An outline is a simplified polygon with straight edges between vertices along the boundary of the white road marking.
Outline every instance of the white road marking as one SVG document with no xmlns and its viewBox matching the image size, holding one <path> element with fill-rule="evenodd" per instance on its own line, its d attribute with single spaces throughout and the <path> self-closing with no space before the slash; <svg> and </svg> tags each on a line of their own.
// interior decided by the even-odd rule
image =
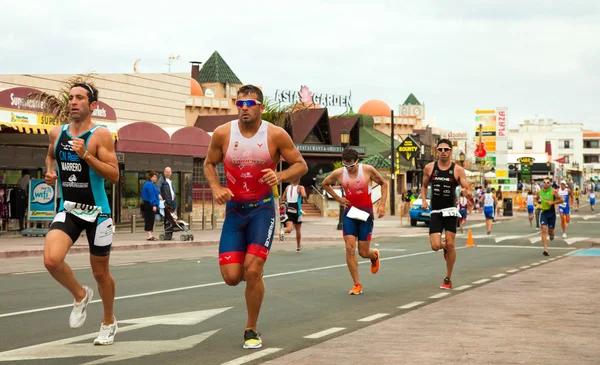
<svg viewBox="0 0 600 365">
<path fill-rule="evenodd" d="M 146 263 L 161 263 L 171 261 L 166 259 L 164 260 L 158 260 L 146 261 Z"/>
<path fill-rule="evenodd" d="M 421 302 L 417 301 L 418 302 L 412 302 L 402 306 L 398 307 L 400 309 L 409 309 L 420 305 L 424 303 L 425 302 Z"/>
<path fill-rule="evenodd" d="M 538 237 L 534 237 L 529 239 L 532 245 L 533 244 L 541 241 L 542 239 L 539 235 Z"/>
<path fill-rule="evenodd" d="M 493 234 L 487 235 L 488 234 L 483 234 L 481 235 L 474 235 L 473 238 L 474 239 L 492 238 L 496 237 L 496 235 L 491 235 Z"/>
<path fill-rule="evenodd" d="M 153 341 L 118 341 L 111 346 L 93 346 L 87 343 L 83 344 L 76 343 L 97 337 L 97 332 L 11 350 L 0 353 L 0 362 L 80 357 L 100 357 L 99 359 L 84 363 L 87 365 L 98 364 L 123 360 L 167 352 L 190 349 L 220 330 L 219 329 L 175 340 Z M 232 308 L 233 307 L 225 307 L 216 309 L 179 313 L 119 321 L 121 323 L 132 324 L 128 326 L 120 327 L 118 332 L 121 333 L 157 325 L 169 325 L 190 326 L 195 325 Z"/>
<path fill-rule="evenodd" d="M 554 261 L 557 259 L 555 258 L 552 258 L 548 259 L 548 261 Z"/>
<path fill-rule="evenodd" d="M 534 263 L 532 263 L 531 266 L 538 266 L 541 264 L 538 262 Z"/>
<path fill-rule="evenodd" d="M 13 273 L 10 275 L 24 275 L 28 274 L 43 273 L 48 271 L 46 270 L 38 270 L 40 271 L 23 272 Z"/>
<path fill-rule="evenodd" d="M 519 269 L 510 269 L 512 270 L 507 270 L 507 273 L 514 273 L 519 271 Z"/>
<path fill-rule="evenodd" d="M 505 273 L 500 273 L 492 276 L 494 278 L 500 278 L 508 275 Z"/>
<path fill-rule="evenodd" d="M 316 339 L 327 336 L 334 333 L 341 331 L 346 329 L 347 328 L 338 327 L 334 327 L 323 331 L 319 332 L 306 336 L 304 336 L 304 338 L 311 339 Z"/>
<path fill-rule="evenodd" d="M 455 288 L 452 290 L 461 291 L 467 289 L 473 286 L 469 285 L 462 285 L 462 286 Z"/>
<path fill-rule="evenodd" d="M 596 216 L 594 215 L 588 215 L 581 217 L 585 220 L 592 219 Z"/>
<path fill-rule="evenodd" d="M 539 234 L 536 232 L 533 233 L 525 235 L 513 235 L 501 237 L 496 238 L 495 241 L 497 243 L 507 240 L 518 239 L 533 236 Z"/>
<path fill-rule="evenodd" d="M 540 261 L 540 263 L 546 263 L 549 261 L 547 260 L 544 260 Z"/>
<path fill-rule="evenodd" d="M 408 250 L 406 249 L 398 249 L 384 248 L 380 248 L 379 251 L 382 252 L 403 252 Z"/>
<path fill-rule="evenodd" d="M 129 266 L 137 264 L 138 263 L 133 262 L 131 263 L 127 263 L 117 264 L 111 265 L 114 266 Z"/>
<path fill-rule="evenodd" d="M 433 295 L 428 298 L 432 299 L 437 299 L 450 295 L 450 293 L 448 292 L 441 292 L 441 293 Z"/>
<path fill-rule="evenodd" d="M 481 279 L 474 282 L 472 283 L 475 284 L 482 284 L 487 282 L 491 280 L 492 279 L 487 279 L 487 278 L 485 279 Z"/>
<path fill-rule="evenodd" d="M 534 249 L 538 250 L 541 248 L 537 247 L 526 246 L 512 245 L 478 245 L 475 247 L 482 248 L 506 248 L 527 249 Z M 575 250 L 575 248 L 565 247 L 553 247 L 552 250 Z"/>
<path fill-rule="evenodd" d="M 527 265 L 525 266 L 521 266 L 520 269 L 527 269 L 531 267 L 532 266 Z"/>
<path fill-rule="evenodd" d="M 581 241 L 586 240 L 589 238 L 587 237 L 572 237 L 574 238 L 569 238 L 565 239 L 565 242 L 570 245 L 573 245 L 571 244 Z"/>
<path fill-rule="evenodd" d="M 268 349 L 261 350 L 253 353 L 224 363 L 221 365 L 240 365 L 255 360 L 282 350 L 282 348 L 266 348 Z"/>
<path fill-rule="evenodd" d="M 382 318 L 389 315 L 388 313 L 378 313 L 358 320 L 358 321 L 363 322 L 369 322 L 377 319 Z"/>
</svg>

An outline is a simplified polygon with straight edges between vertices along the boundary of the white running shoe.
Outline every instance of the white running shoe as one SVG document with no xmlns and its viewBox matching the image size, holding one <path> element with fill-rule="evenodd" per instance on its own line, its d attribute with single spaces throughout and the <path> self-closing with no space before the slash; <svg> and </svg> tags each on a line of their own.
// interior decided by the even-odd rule
<svg viewBox="0 0 600 365">
<path fill-rule="evenodd" d="M 116 317 L 113 317 L 114 321 L 112 324 L 108 325 L 101 324 L 101 326 L 98 337 L 94 341 L 94 345 L 109 345 L 113 344 L 115 335 L 117 333 L 118 327 Z"/>
<path fill-rule="evenodd" d="M 284 231 L 280 231 L 279 237 L 282 242 L 285 238 L 285 234 Z"/>
<path fill-rule="evenodd" d="M 87 317 L 87 313 L 86 309 L 89 303 L 92 301 L 94 293 L 93 290 L 86 286 L 84 286 L 84 291 L 85 289 L 86 294 L 85 298 L 80 302 L 74 302 L 74 306 L 70 315 L 69 322 L 71 328 L 80 328 L 84 323 Z"/>
<path fill-rule="evenodd" d="M 565 233 L 563 233 L 562 238 L 567 238 L 567 234 Z"/>
</svg>

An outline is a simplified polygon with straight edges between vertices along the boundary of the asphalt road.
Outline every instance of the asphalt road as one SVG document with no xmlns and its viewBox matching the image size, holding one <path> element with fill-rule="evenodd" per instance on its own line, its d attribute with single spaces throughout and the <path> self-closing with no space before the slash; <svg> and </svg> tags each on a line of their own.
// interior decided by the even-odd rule
<svg viewBox="0 0 600 365">
<path fill-rule="evenodd" d="M 476 247 L 465 247 L 466 234 L 457 238 L 458 256 L 453 277 L 454 291 L 441 291 L 439 286 L 445 274 L 445 264 L 441 252 L 435 253 L 430 250 L 426 233 L 410 237 L 379 238 L 372 244 L 381 250 L 382 262 L 380 273 L 370 274 L 368 261 L 362 259 L 359 268 L 364 295 L 348 296 L 352 283 L 345 262 L 343 243 L 311 243 L 301 252 L 273 250 L 265 270 L 266 295 L 259 320 L 264 346 L 262 350 L 243 350 L 242 346 L 246 312 L 243 286 L 229 287 L 223 284 L 218 270 L 215 247 L 157 250 L 149 252 L 113 252 L 113 274 L 117 281 L 116 315 L 120 325 L 115 344 L 105 347 L 92 346 L 92 342 L 98 330 L 102 307 L 97 300 L 88 309 L 88 320 L 82 328 L 74 330 L 68 327 L 68 317 L 71 309 L 69 295 L 46 272 L 35 272 L 33 263 L 40 265 L 41 258 L 5 260 L 11 267 L 3 271 L 13 273 L 0 275 L 0 363 L 21 364 L 223 364 L 257 364 L 404 313 L 434 300 L 443 300 L 448 297 L 429 298 L 438 294 L 456 295 L 486 283 L 472 284 L 484 278 L 502 279 L 502 274 L 543 259 L 539 232 L 529 227 L 528 222 L 520 218 L 496 224 L 490 236 L 486 235 L 483 223 L 471 225 Z M 591 239 L 597 235 L 600 216 L 584 212 L 574 214 L 567 241 L 560 237 L 560 227 L 550 249 L 551 255 L 561 255 L 581 247 L 588 247 Z M 94 288 L 99 299 L 90 270 L 85 268 L 74 272 L 82 283 Z M 87 255 L 73 255 L 67 260 L 75 266 L 86 266 Z M 23 267 L 30 268 L 31 273 L 23 272 Z M 319 335 L 324 330 L 331 334 Z"/>
</svg>

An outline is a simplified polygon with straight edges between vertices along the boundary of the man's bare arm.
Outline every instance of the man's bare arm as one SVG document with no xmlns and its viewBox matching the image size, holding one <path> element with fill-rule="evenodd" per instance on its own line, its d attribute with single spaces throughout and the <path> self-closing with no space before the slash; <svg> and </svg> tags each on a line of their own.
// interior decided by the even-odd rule
<svg viewBox="0 0 600 365">
<path fill-rule="evenodd" d="M 339 178 L 341 174 L 342 168 L 341 168 L 334 170 L 330 175 L 326 177 L 322 183 L 323 188 L 337 201 L 341 199 L 335 192 L 332 187 L 332 185 L 339 181 Z"/>
<path fill-rule="evenodd" d="M 114 145 L 114 141 L 109 130 L 105 128 L 99 128 L 94 134 L 97 139 L 97 149 L 96 156 L 94 156 L 89 153 L 85 156 L 85 160 L 92 169 L 101 177 L 114 184 L 118 183 L 119 179 L 119 174 L 118 163 L 115 152 Z"/>
<path fill-rule="evenodd" d="M 425 166 L 423 173 L 423 176 L 421 194 L 421 198 L 424 203 L 426 200 L 428 188 L 429 187 L 430 177 L 433 167 L 433 163 L 430 163 Z"/>
<path fill-rule="evenodd" d="M 458 165 L 455 171 L 459 174 L 458 175 L 459 180 L 462 190 L 465 191 L 465 196 L 468 197 L 470 196 L 470 189 L 469 184 L 467 180 L 466 173 L 463 167 L 459 166 Z"/>
<path fill-rule="evenodd" d="M 387 202 L 388 194 L 388 184 L 387 180 L 383 178 L 383 177 L 374 167 L 370 166 L 369 167 L 370 179 L 376 183 L 381 186 L 381 203 L 379 204 L 384 204 L 384 206 Z"/>
<path fill-rule="evenodd" d="M 216 129 L 213 134 L 211 140 L 203 166 L 205 176 L 207 181 L 212 189 L 222 186 L 220 184 L 216 165 L 222 162 L 224 154 L 222 149 L 225 138 L 225 126 L 229 126 L 229 123 L 221 126 Z"/>
<path fill-rule="evenodd" d="M 54 149 L 56 142 L 61 130 L 61 127 L 53 127 L 49 134 L 49 143 L 48 152 L 45 160 L 46 170 L 48 172 L 56 172 L 56 158 L 54 153 Z"/>
<path fill-rule="evenodd" d="M 306 190 L 303 186 L 299 186 L 298 193 L 299 191 L 300 196 L 304 199 L 308 198 L 307 197 Z"/>
<path fill-rule="evenodd" d="M 279 152 L 281 156 L 290 166 L 286 169 L 277 173 L 277 177 L 280 182 L 292 182 L 300 178 L 307 173 L 308 169 L 307 165 L 301 154 L 297 149 L 288 133 L 283 129 L 279 127 L 272 127 L 276 133 L 276 139 Z"/>
</svg>

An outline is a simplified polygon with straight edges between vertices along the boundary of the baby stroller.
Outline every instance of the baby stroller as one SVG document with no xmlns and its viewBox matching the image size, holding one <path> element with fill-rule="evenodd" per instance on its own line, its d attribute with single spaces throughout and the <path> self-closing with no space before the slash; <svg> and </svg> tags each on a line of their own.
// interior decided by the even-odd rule
<svg viewBox="0 0 600 365">
<path fill-rule="evenodd" d="M 159 236 L 159 240 L 172 240 L 173 232 L 183 232 L 180 236 L 181 241 L 191 241 L 195 238 L 192 233 L 189 229 L 189 224 L 183 220 L 179 220 L 177 216 L 175 211 L 169 206 L 164 206 L 164 201 L 160 201 L 160 214 L 163 218 L 164 229 L 164 233 Z"/>
</svg>

